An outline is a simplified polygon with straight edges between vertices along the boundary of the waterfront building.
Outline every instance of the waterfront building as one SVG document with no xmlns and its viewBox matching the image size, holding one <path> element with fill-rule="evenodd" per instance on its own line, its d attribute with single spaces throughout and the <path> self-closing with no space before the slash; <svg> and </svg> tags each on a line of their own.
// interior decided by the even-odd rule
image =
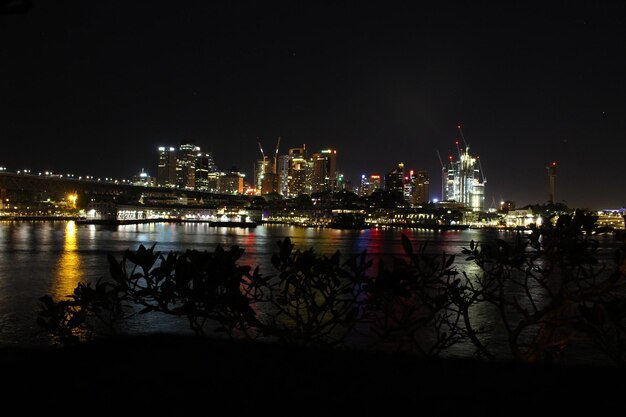
<svg viewBox="0 0 626 417">
<path fill-rule="evenodd" d="M 600 227 L 607 227 L 617 229 L 626 229 L 626 207 L 621 209 L 608 209 L 602 210 L 597 212 L 598 219 L 597 224 Z"/>
</svg>

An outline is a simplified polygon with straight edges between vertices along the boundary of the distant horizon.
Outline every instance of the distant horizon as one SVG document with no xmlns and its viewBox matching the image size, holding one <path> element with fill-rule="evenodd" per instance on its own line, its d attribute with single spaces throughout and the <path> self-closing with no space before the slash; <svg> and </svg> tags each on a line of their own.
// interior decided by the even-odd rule
<svg viewBox="0 0 626 417">
<path fill-rule="evenodd" d="M 140 168 L 137 172 L 129 177 L 123 176 L 99 176 L 85 175 L 68 170 L 55 172 L 56 171 L 46 171 L 50 174 L 54 176 L 62 176 L 62 179 L 95 181 L 99 181 L 111 182 L 111 180 L 125 180 L 129 182 L 118 184 L 123 185 L 125 184 L 132 185 L 133 176 L 138 176 L 146 168 Z M 554 204 L 564 203 L 569 209 L 576 210 L 578 209 L 592 211 L 618 211 L 626 209 L 626 205 L 615 207 L 572 206 L 563 201 L 556 200 Z M 13 170 L 4 165 L 0 165 L 0 174 L 4 173 L 15 174 L 22 174 L 48 177 L 45 170 L 40 171 L 27 168 L 30 172 L 23 172 L 23 170 Z M 529 206 L 551 204 L 547 199 L 545 201 L 539 202 L 528 202 L 521 204 L 514 200 L 516 209 Z M 429 202 L 435 204 L 443 202 L 439 197 L 430 193 Z M 238 172 L 245 173 L 246 183 L 248 179 L 253 177 L 249 175 L 245 171 L 241 170 Z M 146 170 L 145 172 L 152 177 L 156 179 L 156 174 Z M 487 212 L 491 207 L 485 203 L 484 211 Z M 502 202 L 512 200 L 502 200 L 495 202 L 498 206 Z M 372 172 L 372 174 L 381 174 L 382 177 L 386 173 Z M 353 186 L 352 192 L 356 193 L 357 188 Z M 208 192 L 201 190 L 194 190 L 201 192 Z M 219 171 L 224 171 L 219 167 Z M 155 185 L 154 188 L 160 188 Z"/>
</svg>

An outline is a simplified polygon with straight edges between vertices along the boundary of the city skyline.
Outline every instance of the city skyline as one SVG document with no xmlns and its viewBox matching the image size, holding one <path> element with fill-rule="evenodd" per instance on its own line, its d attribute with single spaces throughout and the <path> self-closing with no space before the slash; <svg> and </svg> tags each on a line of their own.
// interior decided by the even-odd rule
<svg viewBox="0 0 626 417">
<path fill-rule="evenodd" d="M 626 206 L 626 188 L 620 174 L 626 149 L 624 111 L 626 107 L 625 6 L 621 4 L 570 2 L 501 5 L 496 3 L 466 4 L 458 2 L 413 6 L 294 5 L 280 8 L 273 5 L 198 5 L 151 2 L 150 7 L 127 3 L 85 4 L 78 2 L 55 4 L 35 1 L 27 14 L 0 14 L 0 32 L 9 42 L 1 48 L 0 133 L 5 143 L 1 164 L 11 167 L 82 173 L 98 176 L 128 177 L 143 168 L 155 175 L 154 148 L 192 139 L 224 169 L 234 165 L 252 177 L 252 165 L 258 158 L 257 137 L 269 144 L 282 136 L 284 150 L 304 143 L 312 149 L 338 149 L 338 167 L 356 187 L 362 174 L 386 173 L 401 161 L 408 167 L 429 172 L 432 198 L 441 187 L 437 151 L 444 157 L 456 153 L 457 125 L 462 124 L 474 155 L 480 156 L 489 182 L 485 194 L 485 208 L 503 200 L 514 200 L 518 206 L 549 201 L 550 195 L 547 165 L 556 160 L 555 199 L 572 207 L 615 208 Z"/>
</svg>

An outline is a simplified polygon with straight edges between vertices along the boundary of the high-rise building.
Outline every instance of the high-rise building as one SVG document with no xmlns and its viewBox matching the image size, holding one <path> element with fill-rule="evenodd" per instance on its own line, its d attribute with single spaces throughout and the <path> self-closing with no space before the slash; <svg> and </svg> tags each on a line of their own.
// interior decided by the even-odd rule
<svg viewBox="0 0 626 417">
<path fill-rule="evenodd" d="M 177 187 L 179 188 L 192 190 L 195 189 L 195 174 L 197 154 L 200 152 L 200 148 L 194 144 L 188 143 L 182 143 L 178 150 L 176 168 L 176 173 Z"/>
<path fill-rule="evenodd" d="M 306 157 L 306 148 L 304 144 L 302 148 L 293 148 L 289 149 L 289 170 L 287 192 L 288 197 L 294 197 L 303 194 L 310 194 L 311 188 L 309 184 L 309 164 Z"/>
<path fill-rule="evenodd" d="M 348 191 L 352 192 L 352 185 L 351 181 L 346 178 L 343 173 L 342 173 L 338 171 L 336 173 L 336 182 L 335 191 Z"/>
<path fill-rule="evenodd" d="M 265 155 L 263 155 L 262 159 L 255 161 L 254 170 L 254 175 L 253 179 L 255 191 L 256 194 L 263 194 L 263 185 L 264 181 L 267 182 L 266 177 L 271 174 L 272 168 L 269 157 Z"/>
<path fill-rule="evenodd" d="M 200 152 L 196 155 L 195 176 L 195 189 L 203 191 L 210 191 L 209 182 L 209 174 L 214 172 L 217 170 L 213 160 L 212 154 L 209 152 L 204 153 Z"/>
<path fill-rule="evenodd" d="M 381 178 L 380 174 L 372 174 L 368 176 L 365 174 L 361 174 L 361 183 L 358 192 L 359 196 L 366 196 L 371 195 L 374 191 L 382 189 L 381 182 Z"/>
<path fill-rule="evenodd" d="M 277 192 L 277 177 L 273 170 L 265 173 L 261 186 L 261 194 L 264 195 L 271 193 Z"/>
<path fill-rule="evenodd" d="M 290 161 L 289 155 L 280 155 L 277 160 L 277 173 L 276 171 L 277 179 L 277 192 L 283 195 L 287 195 L 288 182 Z"/>
<path fill-rule="evenodd" d="M 315 154 L 314 153 L 311 159 L 311 165 L 312 169 L 311 174 L 311 188 L 312 192 L 334 191 L 336 188 L 336 160 L 337 154 L 336 150 L 327 149 Z"/>
<path fill-rule="evenodd" d="M 462 153 L 459 149 L 459 159 L 455 161 L 451 156 L 449 162 L 442 168 L 442 180 L 444 185 L 442 191 L 444 200 L 457 202 L 462 204 L 468 209 L 475 211 L 484 211 L 484 189 L 486 182 L 482 170 L 479 159 L 472 157 L 469 153 L 469 147 L 468 145 Z"/>
<path fill-rule="evenodd" d="M 381 176 L 380 174 L 371 174 L 370 177 L 369 181 L 370 185 L 370 194 L 377 190 L 382 189 Z"/>
<path fill-rule="evenodd" d="M 429 177 L 427 171 L 422 170 L 418 170 L 414 175 L 412 170 L 411 173 L 411 190 L 412 190 L 410 203 L 418 205 L 421 204 L 425 204 L 429 202 Z"/>
<path fill-rule="evenodd" d="M 158 155 L 157 178 L 157 186 L 176 187 L 176 151 L 174 147 L 164 147 L 162 146 L 158 148 L 159 157 Z"/>
<path fill-rule="evenodd" d="M 401 161 L 397 167 L 385 175 L 384 189 L 400 198 L 404 197 L 403 196 L 404 184 L 404 165 Z"/>
<path fill-rule="evenodd" d="M 218 192 L 226 194 L 243 194 L 244 190 L 244 175 L 237 170 L 239 169 L 232 167 L 229 172 L 223 173 L 219 176 L 218 181 Z"/>
<path fill-rule="evenodd" d="M 361 174 L 361 181 L 358 192 L 359 196 L 367 196 L 371 194 L 371 186 L 369 178 L 365 174 Z"/>
<path fill-rule="evenodd" d="M 221 173 L 217 171 L 213 172 L 208 173 L 207 183 L 207 191 L 216 193 L 219 192 L 218 182 L 221 175 Z"/>
</svg>

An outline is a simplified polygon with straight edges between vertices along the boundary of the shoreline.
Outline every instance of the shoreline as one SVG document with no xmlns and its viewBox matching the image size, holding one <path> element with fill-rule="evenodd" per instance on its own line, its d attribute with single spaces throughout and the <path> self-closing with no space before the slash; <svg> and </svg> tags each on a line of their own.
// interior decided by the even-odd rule
<svg viewBox="0 0 626 417">
<path fill-rule="evenodd" d="M 471 225 L 430 225 L 408 224 L 389 224 L 367 225 L 364 227 L 334 227 L 330 225 L 306 224 L 295 222 L 285 221 L 263 220 L 255 222 L 228 222 L 205 220 L 197 220 L 174 218 L 141 219 L 125 220 L 91 219 L 86 219 L 80 216 L 0 216 L 0 222 L 41 221 L 73 221 L 78 225 L 102 225 L 111 226 L 141 224 L 158 223 L 207 223 L 211 226 L 220 227 L 231 227 L 254 228 L 260 225 L 277 225 L 292 226 L 306 228 L 326 228 L 338 230 L 364 230 L 382 228 L 407 229 L 418 229 L 434 231 L 490 230 L 494 231 L 511 232 L 524 232 L 532 230 L 531 228 L 518 226 L 514 227 L 507 227 L 485 226 L 476 227 Z M 613 235 L 618 240 L 622 240 L 626 239 L 626 229 L 614 229 L 604 233 Z"/>
</svg>

